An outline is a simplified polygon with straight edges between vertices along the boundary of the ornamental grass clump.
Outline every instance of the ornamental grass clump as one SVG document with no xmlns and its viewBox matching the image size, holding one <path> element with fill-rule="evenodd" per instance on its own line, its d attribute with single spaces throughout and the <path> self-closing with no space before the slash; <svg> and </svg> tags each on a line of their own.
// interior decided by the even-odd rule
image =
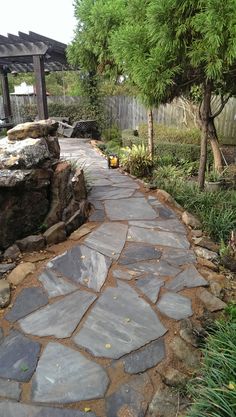
<svg viewBox="0 0 236 417">
<path fill-rule="evenodd" d="M 147 148 L 145 144 L 140 144 L 138 145 L 132 145 L 132 148 L 127 147 L 122 149 L 121 156 L 121 161 L 122 165 L 126 171 L 135 176 L 141 178 L 149 177 L 151 175 L 153 168 L 153 161 Z"/>
</svg>

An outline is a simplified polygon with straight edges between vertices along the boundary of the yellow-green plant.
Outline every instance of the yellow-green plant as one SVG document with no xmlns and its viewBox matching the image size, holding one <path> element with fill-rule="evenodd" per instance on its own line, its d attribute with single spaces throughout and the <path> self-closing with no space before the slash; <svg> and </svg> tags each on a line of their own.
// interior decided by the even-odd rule
<svg viewBox="0 0 236 417">
<path fill-rule="evenodd" d="M 153 161 L 147 148 L 144 143 L 137 145 L 132 145 L 131 149 L 130 147 L 122 148 L 121 155 L 121 163 L 123 166 L 129 173 L 138 177 L 147 177 L 151 174 L 153 167 Z"/>
</svg>

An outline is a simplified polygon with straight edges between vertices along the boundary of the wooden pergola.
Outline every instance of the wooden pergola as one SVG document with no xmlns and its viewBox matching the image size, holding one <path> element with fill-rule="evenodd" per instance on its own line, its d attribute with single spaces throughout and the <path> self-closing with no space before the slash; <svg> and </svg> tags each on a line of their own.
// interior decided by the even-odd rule
<svg viewBox="0 0 236 417">
<path fill-rule="evenodd" d="M 36 92 L 38 115 L 39 119 L 47 119 L 48 117 L 47 99 L 46 94 L 45 71 L 63 71 L 71 69 L 67 63 L 66 54 L 66 49 L 67 45 L 30 31 L 28 35 L 19 31 L 18 36 L 10 34 L 7 35 L 7 37 L 0 35 L 0 75 L 2 87 L 4 113 L 4 117 L 9 120 L 12 117 L 8 78 L 9 73 L 15 74 L 20 73 L 35 72 Z"/>
</svg>

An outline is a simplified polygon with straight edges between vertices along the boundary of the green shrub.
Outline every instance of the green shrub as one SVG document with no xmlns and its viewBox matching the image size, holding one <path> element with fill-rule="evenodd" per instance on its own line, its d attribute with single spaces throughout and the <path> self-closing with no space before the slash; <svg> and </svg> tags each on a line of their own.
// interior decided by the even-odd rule
<svg viewBox="0 0 236 417">
<path fill-rule="evenodd" d="M 184 144 L 188 144 L 199 145 L 201 140 L 201 136 L 200 129 L 194 128 L 188 128 L 168 126 L 163 124 L 154 123 L 154 142 L 157 143 L 167 142 Z M 148 137 L 147 128 L 147 124 L 140 124 L 138 130 L 140 138 L 141 137 L 146 141 Z"/>
<path fill-rule="evenodd" d="M 175 161 L 189 161 L 187 162 L 199 161 L 200 155 L 200 147 L 196 145 L 169 143 L 157 143 L 155 146 L 155 153 L 156 155 L 161 157 L 166 156 L 172 157 Z"/>
<path fill-rule="evenodd" d="M 102 139 L 106 142 L 113 141 L 117 142 L 121 147 L 122 143 L 122 138 L 121 131 L 116 125 L 112 125 L 111 127 L 102 131 Z"/>
<path fill-rule="evenodd" d="M 122 149 L 121 156 L 121 162 L 127 172 L 138 177 L 147 177 L 151 174 L 153 167 L 153 162 L 148 150 L 144 143 L 139 145 L 133 145 L 131 149 L 129 147 Z"/>
<path fill-rule="evenodd" d="M 235 378 L 236 374 L 236 329 L 235 308 L 232 315 L 232 307 L 231 310 L 231 319 L 227 322 L 220 322 L 216 323 L 216 331 L 208 337 L 203 353 L 204 357 L 202 367 L 200 373 L 192 382 L 189 387 L 190 393 L 194 401 L 192 408 L 188 413 L 188 417 L 235 417 L 236 413 L 236 382 Z"/>
</svg>

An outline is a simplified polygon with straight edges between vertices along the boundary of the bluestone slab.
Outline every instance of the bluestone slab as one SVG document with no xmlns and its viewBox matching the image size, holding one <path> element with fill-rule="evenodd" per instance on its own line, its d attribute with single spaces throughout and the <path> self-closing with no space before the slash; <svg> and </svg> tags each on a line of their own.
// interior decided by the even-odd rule
<svg viewBox="0 0 236 417">
<path fill-rule="evenodd" d="M 149 275 L 148 275 L 143 278 L 138 279 L 136 283 L 137 288 L 148 298 L 152 301 L 150 302 L 156 303 L 161 287 L 164 285 L 164 281 L 158 278 L 151 274 Z"/>
<path fill-rule="evenodd" d="M 185 319 L 193 314 L 191 306 L 191 300 L 188 298 L 184 296 L 174 293 L 170 292 L 166 292 L 166 293 L 162 295 L 161 299 L 158 301 L 157 306 L 162 313 L 171 318 L 177 320 Z"/>
<path fill-rule="evenodd" d="M 63 278 L 58 276 L 54 271 L 49 269 L 50 268 L 45 268 L 45 269 L 42 274 L 38 277 L 38 279 L 43 285 L 49 296 L 49 298 L 58 297 L 56 296 L 66 295 L 78 289 L 78 287 L 70 282 Z"/>
<path fill-rule="evenodd" d="M 45 306 L 48 302 L 48 298 L 41 288 L 32 287 L 34 288 L 27 288 L 23 289 L 17 297 L 11 310 L 6 314 L 5 319 L 11 322 L 14 322 L 36 310 L 41 307 Z"/>
<path fill-rule="evenodd" d="M 100 398 L 104 396 L 108 386 L 109 382 L 108 376 L 101 366 L 89 360 L 80 353 L 67 347 L 63 346 L 58 343 L 51 342 L 46 347 L 40 359 L 33 379 L 32 390 L 32 397 L 34 402 L 55 403 L 60 403 L 64 404 L 92 399 Z"/>
<path fill-rule="evenodd" d="M 110 265 L 111 265 L 111 259 L 96 251 L 86 246 L 82 245 L 78 245 L 59 256 L 55 258 L 50 262 L 48 263 L 48 267 L 54 269 L 54 270 L 75 282 L 75 283 L 83 285 L 93 289 L 99 292 L 106 279 Z"/>
<path fill-rule="evenodd" d="M 90 198 L 96 200 L 109 200 L 113 199 L 118 200 L 118 199 L 131 197 L 134 192 L 134 188 L 125 188 L 127 187 L 122 188 L 113 186 L 101 186 L 99 187 L 94 187 L 91 192 L 90 194 Z"/>
<path fill-rule="evenodd" d="M 128 229 L 127 225 L 119 223 L 112 222 L 108 222 L 103 224 L 89 235 L 84 242 L 87 246 L 113 259 L 118 259 L 123 248 L 126 240 L 127 231 Z"/>
<path fill-rule="evenodd" d="M 189 249 L 190 244 L 184 234 L 178 233 L 180 234 L 161 231 L 152 230 L 134 226 L 130 226 L 128 233 L 128 238 L 130 235 L 130 241 L 149 243 L 155 245 L 167 246 L 175 248 Z"/>
<path fill-rule="evenodd" d="M 169 232 L 182 233 L 186 234 L 186 230 L 182 223 L 177 219 L 170 219 L 166 220 L 160 219 L 156 219 L 158 220 L 142 221 L 136 221 L 134 220 L 129 222 L 130 225 L 139 227 L 148 228 L 152 229 L 155 228 L 160 230 Z"/>
<path fill-rule="evenodd" d="M 4 379 L 0 379 L 0 397 L 4 397 L 9 399 L 13 399 L 14 400 L 19 401 L 21 393 L 21 390 L 19 382 Z M 3 416 L 0 413 L 1 417 Z"/>
<path fill-rule="evenodd" d="M 58 338 L 66 338 L 70 336 L 77 326 L 87 310 L 96 298 L 96 296 L 85 291 L 79 291 L 66 296 L 62 299 L 39 310 L 20 320 L 19 322 L 20 326 L 25 333 L 41 336 L 54 336 Z"/>
<path fill-rule="evenodd" d="M 196 257 L 193 251 L 189 250 L 182 249 L 166 248 L 163 252 L 162 259 L 173 265 L 180 266 L 186 264 L 190 264 L 195 262 L 196 261 Z"/>
<path fill-rule="evenodd" d="M 160 321 L 156 314 L 146 302 L 138 296 L 138 295 L 130 286 L 120 281 L 117 288 L 110 288 L 106 289 L 97 302 L 85 321 L 80 331 L 73 338 L 76 344 L 85 348 L 95 356 L 117 359 L 126 354 L 143 346 L 153 340 L 163 335 L 167 331 Z"/>
<path fill-rule="evenodd" d="M 174 276 L 178 274 L 181 270 L 178 268 L 167 263 L 166 261 L 159 260 L 155 262 L 152 261 L 138 262 L 134 264 L 130 264 L 125 267 L 129 268 L 131 270 L 143 273 L 151 273 L 158 276 Z"/>
<path fill-rule="evenodd" d="M 162 361 L 165 357 L 165 346 L 163 337 L 152 342 L 148 345 L 135 352 L 130 353 L 128 356 L 124 357 L 122 361 L 124 365 L 125 372 L 131 374 L 135 374 L 143 372 L 155 366 Z"/>
<path fill-rule="evenodd" d="M 17 403 L 13 402 L 5 401 L 0 401 L 0 413 L 1 417 L 96 417 L 95 413 L 89 412 L 83 412 L 78 410 L 61 408 L 36 406 Z"/>
<path fill-rule="evenodd" d="M 146 219 L 153 219 L 157 218 L 156 213 L 148 203 L 145 198 L 127 198 L 129 199 L 109 200 L 105 201 L 105 208 L 107 215 L 110 220 L 119 220 Z"/>
<path fill-rule="evenodd" d="M 123 265 L 135 263 L 135 262 L 156 259 L 156 260 L 160 258 L 162 253 L 159 249 L 149 245 L 140 243 L 129 243 L 124 249 L 122 252 L 120 257 L 118 263 Z"/>
<path fill-rule="evenodd" d="M 203 278 L 194 266 L 191 266 L 179 274 L 165 285 L 167 289 L 173 291 L 177 292 L 182 290 L 185 288 L 192 288 L 201 286 L 205 286 L 209 285 L 207 281 Z"/>
<path fill-rule="evenodd" d="M 31 340 L 24 336 L 19 332 L 14 330 L 10 332 L 8 336 L 4 340 L 0 346 L 0 377 L 4 378 L 11 379 L 22 382 L 26 382 L 29 381 L 36 367 L 37 362 L 40 350 L 40 344 Z"/>
</svg>

